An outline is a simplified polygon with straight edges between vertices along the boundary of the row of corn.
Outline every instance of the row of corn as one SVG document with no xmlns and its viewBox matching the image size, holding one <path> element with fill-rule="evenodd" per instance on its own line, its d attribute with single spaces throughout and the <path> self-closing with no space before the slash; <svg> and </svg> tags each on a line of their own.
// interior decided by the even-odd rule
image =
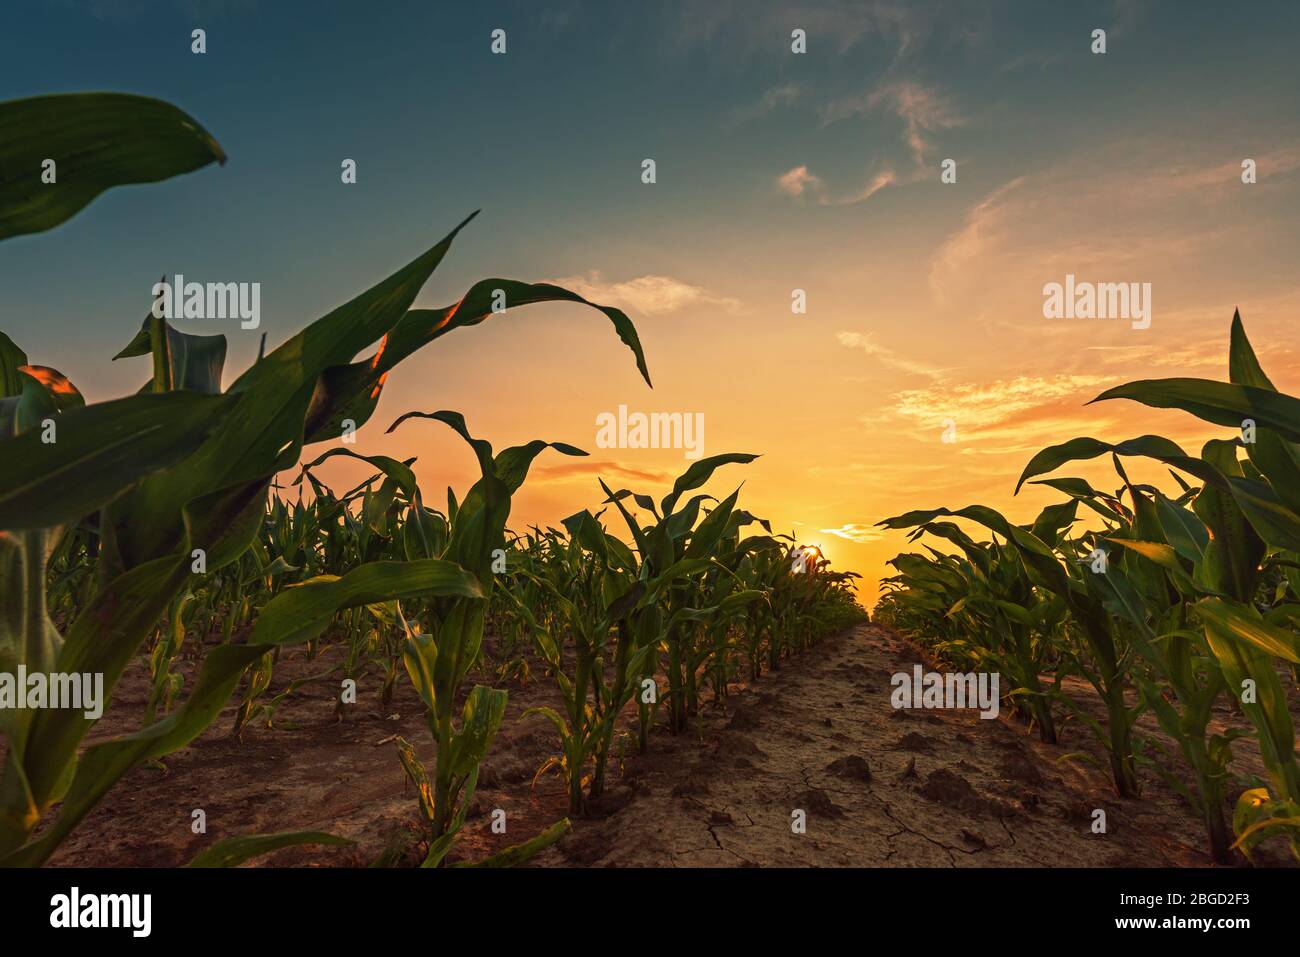
<svg viewBox="0 0 1300 957">
<path fill-rule="evenodd" d="M 259 358 L 230 384 L 223 383 L 226 338 L 185 334 L 151 313 L 117 358 L 149 357 L 153 373 L 135 395 L 89 405 L 66 375 L 31 360 L 12 339 L 0 332 L 0 673 L 101 674 L 109 697 L 131 663 L 146 655 L 151 687 L 138 732 L 85 746 L 94 719 L 75 709 L 19 708 L 0 711 L 6 754 L 0 782 L 0 865 L 41 865 L 127 771 L 187 746 L 237 700 L 234 730 L 273 721 L 278 705 L 306 681 L 344 677 L 375 688 L 385 705 L 404 679 L 422 699 L 437 757 L 431 769 L 399 738 L 398 759 L 416 787 L 425 828 L 420 857 L 426 867 L 444 864 L 472 803 L 480 768 L 506 712 L 506 685 L 539 664 L 557 687 L 562 707 L 537 709 L 556 729 L 560 747 L 548 765 L 564 775 L 573 814 L 605 788 L 612 742 L 622 734 L 642 748 L 658 715 L 679 733 L 699 708 L 705 684 L 717 700 L 736 676 L 752 676 L 859 615 L 847 576 L 737 506 L 737 492 L 720 500 L 699 491 L 723 465 L 749 462 L 753 455 L 724 454 L 694 462 L 662 499 L 603 486 L 604 507 L 519 536 L 506 530 L 512 501 L 537 455 L 586 453 L 565 444 L 538 440 L 496 452 L 453 411 L 407 413 L 391 429 L 450 428 L 473 450 L 480 477 L 461 497 L 448 490 L 445 510 L 427 503 L 409 461 L 333 448 L 303 464 L 306 446 L 340 440 L 373 417 L 388 373 L 404 359 L 448 333 L 489 319 L 503 294 L 511 309 L 538 302 L 577 301 L 604 314 L 650 384 L 637 331 L 627 316 L 553 285 L 487 278 L 442 309 L 413 309 L 416 298 L 465 223 L 410 263 Z M 214 139 L 191 117 L 161 101 L 116 94 L 74 94 L 0 103 L 0 239 L 47 230 L 70 218 L 105 189 L 187 173 L 225 157 Z M 195 864 L 232 864 L 289 844 L 339 842 L 328 833 L 294 832 L 225 839 L 204 850 Z M 330 667 L 275 688 L 275 664 L 292 647 L 314 661 L 327 644 L 341 651 Z M 374 475 L 341 495 L 319 479 L 317 467 L 336 456 L 363 459 Z M 489 862 L 517 863 L 562 836 L 563 821 Z M 275 480 L 301 464 L 296 502 Z M 59 157 L 57 183 L 41 184 L 42 157 Z M 631 546 L 601 524 L 606 517 L 625 524 Z M 188 686 L 180 663 L 188 656 L 198 667 Z"/>
<path fill-rule="evenodd" d="M 1095 735 L 1108 756 L 1110 775 L 1119 796 L 1137 796 L 1142 768 L 1165 779 L 1204 819 L 1211 856 L 1223 863 L 1267 840 L 1284 841 L 1300 857 L 1300 779 L 1292 707 L 1300 671 L 1300 400 L 1277 390 L 1258 362 L 1239 316 L 1233 315 L 1226 382 L 1181 378 L 1136 381 L 1107 391 L 1098 400 L 1130 400 L 1156 408 L 1181 410 L 1228 431 L 1193 456 L 1165 437 L 1147 435 L 1114 444 L 1085 436 L 1045 449 L 1030 459 L 1015 489 L 1031 481 L 1063 496 L 1029 524 L 1014 525 L 992 508 L 930 509 L 886 519 L 882 526 L 909 530 L 925 550 L 897 556 L 875 616 L 929 645 L 940 657 L 956 665 L 999 671 L 1016 706 L 1047 742 L 1055 742 L 1063 720 L 1076 721 Z M 1069 464 L 1108 456 L 1120 483 L 1115 491 L 1098 490 L 1082 478 L 1056 475 Z M 1126 460 L 1160 462 L 1172 479 L 1166 489 L 1131 480 Z M 1062 689 L 1069 678 L 1086 680 L 1105 706 L 1102 721 Z M 1242 737 L 1254 738 L 1265 774 L 1261 778 L 1244 770 L 1232 751 Z M 1138 720 L 1149 714 L 1162 734 L 1146 733 Z"/>
</svg>

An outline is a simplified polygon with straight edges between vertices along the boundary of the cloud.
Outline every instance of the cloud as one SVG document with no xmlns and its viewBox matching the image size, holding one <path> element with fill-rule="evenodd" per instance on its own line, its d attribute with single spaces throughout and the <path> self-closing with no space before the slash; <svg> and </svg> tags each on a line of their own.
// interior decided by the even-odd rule
<svg viewBox="0 0 1300 957">
<path fill-rule="evenodd" d="M 658 315 L 671 313 L 690 308 L 720 308 L 730 312 L 738 311 L 742 304 L 737 299 L 714 295 L 704 288 L 668 276 L 646 275 L 623 281 L 605 281 L 599 272 L 593 271 L 584 276 L 572 276 L 547 281 L 571 290 L 596 303 L 614 306 L 645 315 Z"/>
<path fill-rule="evenodd" d="M 1024 183 L 1024 177 L 1018 177 L 998 188 L 967 212 L 962 228 L 943 242 L 932 258 L 929 274 L 929 285 L 936 299 L 942 302 L 946 299 L 945 291 L 955 278 L 961 276 L 970 264 L 984 254 L 991 245 L 1000 240 L 1002 233 L 1002 223 L 1006 215 L 1005 197 L 1019 188 Z"/>
<path fill-rule="evenodd" d="M 864 95 L 843 98 L 833 101 L 821 110 L 823 122 L 829 124 L 882 109 L 892 112 L 903 124 L 905 141 L 909 148 L 914 165 L 918 170 L 930 166 L 933 147 L 932 133 L 966 124 L 966 118 L 958 114 L 948 99 L 934 88 L 906 80 L 887 83 Z"/>
<path fill-rule="evenodd" d="M 1005 423 L 1017 417 L 1067 400 L 1070 407 L 1077 408 L 1093 398 L 1105 386 L 1114 382 L 1117 377 L 1112 375 L 1078 374 L 1059 374 L 1048 376 L 1021 376 L 981 383 L 964 383 L 946 387 L 933 387 L 923 390 L 905 390 L 894 395 L 893 414 L 904 419 L 912 419 L 924 428 L 938 428 L 948 418 L 957 423 L 958 429 L 967 433 Z"/>
<path fill-rule="evenodd" d="M 1183 264 L 1199 259 L 1231 261 L 1244 247 L 1279 251 L 1294 230 L 1283 203 L 1253 203 L 1251 190 L 1294 191 L 1294 172 L 1300 169 L 1300 141 L 1281 142 L 1250 156 L 1258 163 L 1259 183 L 1247 186 L 1241 183 L 1241 158 L 1226 159 L 1218 142 L 1196 143 L 1153 135 L 1110 142 L 1004 183 L 968 209 L 959 227 L 939 245 L 929 265 L 929 286 L 937 304 L 980 302 L 987 308 L 1029 317 L 1040 315 L 1042 284 L 1070 274 L 1096 281 L 1149 281 L 1158 287 L 1157 298 L 1164 316 L 1185 305 L 1176 295 L 1186 284 Z M 998 274 L 997 301 L 989 301 L 988 276 Z"/>
<path fill-rule="evenodd" d="M 819 177 L 811 173 L 806 165 L 800 165 L 789 170 L 777 178 L 777 186 L 783 192 L 793 196 L 801 196 L 810 189 L 817 193 L 824 187 Z"/>
<path fill-rule="evenodd" d="M 590 477 L 619 478 L 658 486 L 670 483 L 675 477 L 674 473 L 662 470 L 635 468 L 615 461 L 583 459 L 550 465 L 536 466 L 530 470 L 529 485 L 574 481 Z"/>
<path fill-rule="evenodd" d="M 1202 367 L 1222 371 L 1225 365 L 1225 344 L 1221 335 L 1216 338 L 1207 338 L 1195 343 L 1181 346 L 1153 345 L 1113 346 L 1086 346 L 1086 351 L 1098 353 L 1097 358 L 1101 364 L 1131 366 L 1138 369 L 1154 367 L 1185 370 Z"/>
<path fill-rule="evenodd" d="M 833 201 L 832 205 L 849 205 L 867 200 L 877 192 L 897 182 L 897 177 L 893 170 L 887 168 L 874 175 L 864 188 L 844 199 Z"/>
<path fill-rule="evenodd" d="M 738 124 L 757 119 L 767 115 L 780 107 L 790 106 L 799 100 L 804 94 L 803 88 L 798 84 L 792 82 L 779 85 L 768 89 L 758 101 L 735 111 L 732 122 Z"/>
<path fill-rule="evenodd" d="M 864 353 L 890 368 L 916 375 L 937 379 L 943 376 L 946 370 L 903 357 L 876 342 L 874 334 L 865 334 L 848 331 L 840 331 L 836 337 L 838 342 L 847 347 L 861 349 Z"/>
<path fill-rule="evenodd" d="M 805 164 L 791 169 L 777 178 L 777 189 L 790 196 L 811 198 L 820 205 L 831 206 L 846 206 L 863 202 L 881 190 L 897 182 L 897 177 L 892 169 L 886 168 L 875 173 L 862 188 L 847 194 L 836 196 L 829 193 L 823 180 L 811 172 Z"/>
<path fill-rule="evenodd" d="M 820 532 L 833 535 L 857 544 L 865 544 L 882 539 L 885 535 L 885 530 L 861 523 L 846 523 L 837 528 L 822 528 Z"/>
<path fill-rule="evenodd" d="M 901 174 L 888 164 L 882 165 L 873 172 L 862 187 L 843 193 L 832 193 L 823 179 L 812 173 L 806 164 L 795 167 L 778 178 L 778 188 L 789 195 L 812 198 L 821 205 L 844 206 L 861 203 L 887 187 L 916 182 L 934 175 L 932 156 L 934 147 L 932 134 L 941 130 L 963 125 L 966 121 L 937 90 L 909 81 L 899 81 L 885 84 L 868 93 L 832 101 L 820 111 L 824 125 L 885 109 L 903 122 L 903 138 L 909 152 L 911 169 Z"/>
</svg>

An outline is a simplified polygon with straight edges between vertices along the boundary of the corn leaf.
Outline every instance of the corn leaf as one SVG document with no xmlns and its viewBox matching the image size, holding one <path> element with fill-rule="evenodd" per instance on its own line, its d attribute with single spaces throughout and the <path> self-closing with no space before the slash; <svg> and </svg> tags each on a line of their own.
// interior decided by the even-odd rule
<svg viewBox="0 0 1300 957">
<path fill-rule="evenodd" d="M 174 106 L 152 98 L 116 93 L 78 93 L 35 97 L 0 103 L 0 239 L 47 230 L 66 221 L 110 187 L 164 180 L 227 158 L 213 137 L 191 117 Z M 56 161 L 56 177 L 53 183 L 42 182 L 42 164 L 47 158 Z"/>
</svg>

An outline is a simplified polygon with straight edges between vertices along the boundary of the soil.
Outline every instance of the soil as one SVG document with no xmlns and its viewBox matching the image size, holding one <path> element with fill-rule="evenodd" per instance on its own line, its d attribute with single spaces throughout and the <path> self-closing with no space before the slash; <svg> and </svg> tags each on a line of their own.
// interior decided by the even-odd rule
<svg viewBox="0 0 1300 957">
<path fill-rule="evenodd" d="M 1143 767 L 1141 798 L 1119 799 L 1110 787 L 1099 742 L 1078 722 L 1064 722 L 1057 745 L 1047 745 L 1007 709 L 990 721 L 971 711 L 893 710 L 890 676 L 929 662 L 917 648 L 885 628 L 864 624 L 831 638 L 750 685 L 733 685 L 721 706 L 706 698 L 688 733 L 674 737 L 657 726 L 646 755 L 636 755 L 633 733 L 618 741 L 606 794 L 563 840 L 528 863 L 533 867 L 921 866 L 926 867 L 1209 866 L 1201 819 L 1150 767 Z M 419 702 L 403 674 L 390 708 L 379 710 L 377 676 L 359 680 L 359 703 L 336 715 L 338 674 L 287 695 L 271 726 L 246 726 L 241 741 L 230 736 L 237 699 L 191 746 L 125 776 L 54 855 L 53 866 L 179 866 L 216 840 L 236 834 L 320 829 L 349 838 L 352 846 L 287 848 L 253 862 L 273 866 L 366 866 L 395 842 L 408 843 L 418 834 L 418 805 L 399 763 L 392 736 L 402 735 L 432 769 L 434 750 Z M 541 716 L 522 717 L 526 708 L 559 703 L 542 665 L 534 661 L 525 688 L 513 683 L 505 722 L 485 761 L 469 817 L 449 860 L 473 861 L 535 835 L 568 813 L 565 789 L 554 773 L 533 781 L 535 772 L 559 747 L 553 727 Z M 134 730 L 144 709 L 147 673 L 142 656 L 126 674 L 92 742 Z M 322 673 L 337 663 L 329 651 L 310 662 L 300 650 L 277 663 L 272 694 L 296 677 Z M 1066 682 L 1065 690 L 1088 711 L 1101 714 L 1100 703 L 1087 684 Z M 1263 775 L 1251 741 L 1237 741 L 1239 773 Z M 1264 848 L 1257 864 L 1291 864 L 1282 853 Z M 1167 763 L 1186 781 L 1176 748 L 1166 739 Z M 192 810 L 206 811 L 207 834 L 192 833 Z M 492 833 L 493 809 L 506 811 L 507 834 Z M 1105 810 L 1106 833 L 1093 833 L 1094 809 Z M 1162 740 L 1149 715 L 1141 723 L 1143 734 Z M 1215 718 L 1222 727 L 1242 721 L 1225 710 Z M 417 847 L 408 849 L 403 863 L 419 862 Z M 194 662 L 181 669 L 192 682 Z"/>
</svg>

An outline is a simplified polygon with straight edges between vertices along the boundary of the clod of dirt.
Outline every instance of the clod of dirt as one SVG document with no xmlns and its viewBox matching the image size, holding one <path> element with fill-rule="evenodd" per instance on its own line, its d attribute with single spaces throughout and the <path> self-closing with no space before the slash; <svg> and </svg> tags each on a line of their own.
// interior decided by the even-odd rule
<svg viewBox="0 0 1300 957">
<path fill-rule="evenodd" d="M 726 729 L 731 730 L 749 731 L 756 730 L 762 725 L 759 711 L 754 708 L 738 708 L 728 724 Z"/>
<path fill-rule="evenodd" d="M 933 739 L 923 734 L 916 732 L 909 732 L 901 737 L 897 742 L 890 746 L 893 750 L 904 750 L 929 755 L 935 752 L 935 743 Z"/>
<path fill-rule="evenodd" d="M 910 757 L 906 767 L 896 779 L 899 782 L 918 778 L 918 774 L 916 770 L 916 762 L 915 757 Z"/>
<path fill-rule="evenodd" d="M 856 754 L 837 759 L 826 766 L 825 771 L 837 777 L 866 782 L 871 781 L 871 770 L 866 760 Z"/>
<path fill-rule="evenodd" d="M 635 801 L 637 797 L 635 789 L 630 787 L 626 787 L 615 790 L 607 790 L 601 795 L 588 801 L 587 810 L 587 817 L 595 819 L 608 817 Z"/>
<path fill-rule="evenodd" d="M 1112 808 L 1106 807 L 1099 802 L 1094 802 L 1086 800 L 1078 800 L 1070 803 L 1064 808 L 1063 817 L 1070 822 L 1085 825 L 1090 827 L 1094 820 L 1094 811 L 1099 807 L 1106 811 L 1107 828 L 1111 831 L 1115 830 L 1114 821 L 1117 816 L 1111 813 Z"/>
<path fill-rule="evenodd" d="M 987 840 L 981 835 L 967 828 L 962 828 L 960 833 L 963 840 L 979 848 L 986 848 L 988 844 Z"/>
<path fill-rule="evenodd" d="M 1023 784 L 1037 787 L 1044 783 L 1044 779 L 1037 767 L 1029 758 L 1024 751 L 1018 749 L 1004 753 L 1000 761 L 998 769 L 1000 773 L 1010 779 Z"/>
<path fill-rule="evenodd" d="M 582 867 L 590 867 L 610 850 L 609 841 L 597 830 L 584 831 L 575 829 L 575 831 L 566 836 L 558 845 L 559 850 L 569 864 Z"/>
<path fill-rule="evenodd" d="M 714 810 L 710 813 L 709 822 L 710 826 L 721 825 L 729 825 L 734 823 L 732 816 L 727 812 L 720 810 Z"/>
<path fill-rule="evenodd" d="M 673 798 L 708 795 L 710 792 L 706 783 L 702 780 L 698 778 L 692 778 L 675 786 L 670 793 Z"/>
<path fill-rule="evenodd" d="M 946 806 L 956 808 L 976 817 L 1002 813 L 1007 809 L 1003 808 L 996 802 L 979 795 L 968 781 L 948 768 L 941 768 L 931 773 L 917 793 L 927 799 Z"/>
<path fill-rule="evenodd" d="M 825 792 L 817 788 L 810 788 L 795 795 L 793 799 L 795 807 L 801 808 L 813 817 L 821 816 L 831 818 L 844 818 L 844 810 L 836 805 Z"/>
</svg>

